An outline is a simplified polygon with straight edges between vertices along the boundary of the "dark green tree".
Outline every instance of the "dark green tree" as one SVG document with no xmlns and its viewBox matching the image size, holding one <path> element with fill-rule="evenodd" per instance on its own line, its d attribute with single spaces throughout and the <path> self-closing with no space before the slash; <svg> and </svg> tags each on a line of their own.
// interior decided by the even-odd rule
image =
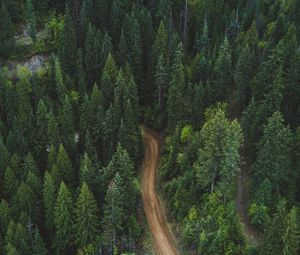
<svg viewBox="0 0 300 255">
<path fill-rule="evenodd" d="M 80 248 L 86 247 L 86 245 L 91 244 L 97 239 L 97 235 L 99 231 L 98 212 L 97 203 L 92 193 L 89 189 L 88 185 L 83 181 L 77 201 L 76 205 L 75 214 L 75 239 L 76 245 Z"/>
<path fill-rule="evenodd" d="M 29 29 L 29 34 L 33 41 L 36 41 L 36 17 L 34 8 L 32 0 L 27 0 L 27 9 L 26 11 L 27 25 Z"/>
<path fill-rule="evenodd" d="M 179 43 L 175 56 L 173 63 L 171 75 L 171 79 L 169 85 L 169 90 L 167 103 L 168 123 L 168 127 L 171 129 L 175 128 L 178 123 L 184 123 L 187 119 L 187 114 L 189 110 L 187 107 L 188 101 L 187 103 L 186 87 L 187 89 L 186 83 L 184 67 L 183 62 L 183 47 L 182 43 Z M 180 108 L 177 106 L 180 105 Z"/>
<path fill-rule="evenodd" d="M 12 23 L 10 15 L 7 10 L 4 4 L 2 3 L 0 7 L 0 34 L 0 55 L 3 57 L 7 57 L 13 52 L 15 44 L 14 37 L 14 30 L 13 23 Z"/>
<path fill-rule="evenodd" d="M 70 254 L 71 251 L 72 253 L 73 231 L 74 222 L 73 217 L 73 205 L 71 193 L 63 181 L 60 186 L 56 203 L 54 210 L 54 223 L 55 227 L 54 246 L 55 249 L 58 254 Z"/>
<path fill-rule="evenodd" d="M 76 71 L 76 67 L 77 45 L 75 31 L 73 22 L 68 5 L 65 12 L 64 22 L 64 26 L 62 34 L 61 43 L 59 51 L 60 60 L 61 62 L 62 68 L 64 72 L 72 77 L 75 73 Z"/>
</svg>

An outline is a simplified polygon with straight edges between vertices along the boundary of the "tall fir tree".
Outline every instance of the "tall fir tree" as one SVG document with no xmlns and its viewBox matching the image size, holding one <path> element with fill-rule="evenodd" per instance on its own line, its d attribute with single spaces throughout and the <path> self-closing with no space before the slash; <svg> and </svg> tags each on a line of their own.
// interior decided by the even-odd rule
<svg viewBox="0 0 300 255">
<path fill-rule="evenodd" d="M 36 17 L 34 7 L 32 0 L 27 0 L 27 8 L 26 12 L 27 18 L 27 25 L 29 30 L 29 34 L 33 41 L 35 42 L 37 38 L 36 31 Z"/>
<path fill-rule="evenodd" d="M 71 193 L 63 181 L 60 186 L 56 203 L 54 210 L 54 223 L 55 227 L 54 246 L 55 249 L 58 254 L 68 254 L 72 253 L 73 233 L 74 220 L 73 209 L 73 205 Z"/>
<path fill-rule="evenodd" d="M 83 181 L 80 191 L 76 204 L 75 215 L 75 241 L 78 248 L 82 248 L 87 246 L 88 244 L 92 244 L 96 241 L 99 231 L 98 212 L 97 203 L 94 197 L 87 184 Z"/>
<path fill-rule="evenodd" d="M 2 3 L 0 7 L 0 52 L 0 56 L 5 57 L 7 57 L 13 52 L 15 44 L 14 35 L 14 29 L 12 21 L 10 15 L 7 10 L 5 5 Z"/>
<path fill-rule="evenodd" d="M 73 21 L 70 12 L 68 5 L 65 12 L 64 23 L 64 25 L 62 33 L 61 43 L 60 47 L 59 52 L 60 59 L 63 71 L 71 77 L 75 74 L 76 70 L 76 66 L 77 46 L 75 30 Z"/>
<path fill-rule="evenodd" d="M 187 114 L 189 110 L 187 107 L 187 103 L 186 87 L 187 89 L 186 82 L 185 73 L 183 61 L 183 47 L 182 43 L 179 43 L 175 56 L 173 63 L 171 75 L 171 79 L 169 85 L 168 98 L 167 103 L 168 123 L 168 127 L 173 130 L 177 124 L 184 123 L 187 119 Z M 178 105 L 181 105 L 180 109 L 179 110 Z"/>
</svg>

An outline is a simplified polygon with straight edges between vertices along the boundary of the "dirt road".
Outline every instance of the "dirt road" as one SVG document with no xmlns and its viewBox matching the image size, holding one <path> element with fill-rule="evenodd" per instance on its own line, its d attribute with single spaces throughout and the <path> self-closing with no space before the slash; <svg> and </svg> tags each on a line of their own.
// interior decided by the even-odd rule
<svg viewBox="0 0 300 255">
<path fill-rule="evenodd" d="M 158 137 L 155 133 L 145 130 L 145 136 L 144 134 L 145 144 L 144 173 L 142 183 L 142 190 L 144 206 L 145 211 L 148 223 L 155 243 L 155 247 L 157 255 L 179 255 L 179 254 L 173 241 L 172 236 L 168 228 L 165 215 L 160 204 L 156 190 L 156 178 L 157 168 L 159 156 L 160 146 L 160 142 Z"/>
</svg>

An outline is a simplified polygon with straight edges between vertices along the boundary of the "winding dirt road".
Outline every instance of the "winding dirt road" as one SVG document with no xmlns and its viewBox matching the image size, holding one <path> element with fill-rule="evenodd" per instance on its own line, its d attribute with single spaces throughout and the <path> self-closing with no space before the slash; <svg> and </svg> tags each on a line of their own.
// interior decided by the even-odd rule
<svg viewBox="0 0 300 255">
<path fill-rule="evenodd" d="M 144 206 L 145 211 L 147 219 L 155 244 L 155 248 L 157 255 L 179 255 L 179 254 L 173 241 L 172 236 L 168 228 L 165 215 L 160 204 L 156 190 L 156 178 L 157 168 L 159 157 L 160 145 L 160 141 L 158 137 L 155 133 L 148 131 L 144 128 L 145 136 L 144 134 L 145 144 L 144 173 L 142 181 L 142 191 Z"/>
</svg>

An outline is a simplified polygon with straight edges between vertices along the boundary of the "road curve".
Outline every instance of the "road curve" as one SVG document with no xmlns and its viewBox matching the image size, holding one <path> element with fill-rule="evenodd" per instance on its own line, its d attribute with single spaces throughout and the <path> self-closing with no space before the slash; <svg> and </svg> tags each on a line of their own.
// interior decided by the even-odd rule
<svg viewBox="0 0 300 255">
<path fill-rule="evenodd" d="M 160 141 L 158 137 L 155 133 L 148 131 L 144 129 L 145 148 L 144 167 L 144 172 L 142 180 L 142 191 L 144 206 L 144 208 L 149 226 L 155 243 L 155 248 L 157 255 L 179 255 L 179 254 L 173 241 L 172 236 L 168 228 L 165 215 L 160 204 L 156 190 L 156 178 L 157 168 L 159 157 L 160 145 Z"/>
</svg>

